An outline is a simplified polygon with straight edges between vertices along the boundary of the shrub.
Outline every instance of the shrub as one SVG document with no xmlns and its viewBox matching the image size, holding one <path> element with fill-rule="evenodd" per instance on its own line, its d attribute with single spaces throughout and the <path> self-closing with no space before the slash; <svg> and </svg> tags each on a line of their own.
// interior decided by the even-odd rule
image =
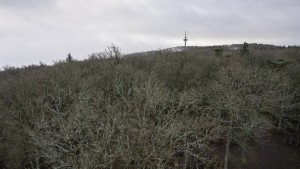
<svg viewBox="0 0 300 169">
<path fill-rule="evenodd" d="M 220 56 L 218 57 L 223 56 L 223 49 L 217 48 L 219 49 L 214 49 L 215 53 L 215 56 Z"/>
</svg>

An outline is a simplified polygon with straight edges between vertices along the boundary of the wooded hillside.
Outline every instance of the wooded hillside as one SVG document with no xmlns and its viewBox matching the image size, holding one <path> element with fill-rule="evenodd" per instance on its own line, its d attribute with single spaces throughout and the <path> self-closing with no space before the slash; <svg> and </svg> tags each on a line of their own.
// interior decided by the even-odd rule
<svg viewBox="0 0 300 169">
<path fill-rule="evenodd" d="M 274 132 L 287 141 L 282 141 L 282 146 L 291 146 L 295 151 L 299 148 L 300 102 L 300 47 L 259 46 L 250 44 L 245 52 L 242 44 L 238 50 L 223 46 L 187 48 L 179 52 L 164 50 L 135 54 L 123 55 L 117 47 L 109 47 L 105 52 L 92 54 L 88 60 L 78 61 L 73 59 L 57 62 L 52 66 L 42 65 L 34 65 L 21 68 L 6 67 L 0 74 L 0 168 L 157 168 L 223 168 L 227 157 L 229 168 L 247 167 L 252 161 L 248 158 L 257 144 L 262 133 Z"/>
</svg>

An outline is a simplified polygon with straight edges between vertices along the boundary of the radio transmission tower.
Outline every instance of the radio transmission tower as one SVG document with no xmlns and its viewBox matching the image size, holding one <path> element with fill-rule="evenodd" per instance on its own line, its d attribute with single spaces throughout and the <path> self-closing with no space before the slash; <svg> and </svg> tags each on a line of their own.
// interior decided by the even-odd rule
<svg viewBox="0 0 300 169">
<path fill-rule="evenodd" d="M 186 43 L 188 40 L 186 36 L 186 30 L 185 32 L 185 36 L 183 40 L 185 44 L 185 48 L 186 47 Z"/>
</svg>

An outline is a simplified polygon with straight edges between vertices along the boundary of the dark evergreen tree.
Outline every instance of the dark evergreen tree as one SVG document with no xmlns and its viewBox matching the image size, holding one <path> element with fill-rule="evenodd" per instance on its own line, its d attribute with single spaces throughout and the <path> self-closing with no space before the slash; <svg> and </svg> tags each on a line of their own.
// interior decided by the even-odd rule
<svg viewBox="0 0 300 169">
<path fill-rule="evenodd" d="M 249 48 L 248 50 L 249 44 L 246 42 L 244 42 L 243 48 L 241 50 L 241 55 L 246 56 L 250 55 L 249 54 Z"/>
<path fill-rule="evenodd" d="M 73 57 L 72 57 L 71 53 L 68 53 L 66 60 L 66 62 L 70 62 L 73 61 Z"/>
</svg>

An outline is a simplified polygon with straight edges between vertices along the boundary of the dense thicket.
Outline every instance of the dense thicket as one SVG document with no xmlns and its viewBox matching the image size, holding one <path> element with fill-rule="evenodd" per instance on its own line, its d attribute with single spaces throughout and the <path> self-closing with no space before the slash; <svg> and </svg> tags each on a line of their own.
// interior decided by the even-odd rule
<svg viewBox="0 0 300 169">
<path fill-rule="evenodd" d="M 245 163 L 248 143 L 253 143 L 261 128 L 275 128 L 293 133 L 299 132 L 300 115 L 299 110 L 300 90 L 300 57 L 299 48 L 291 48 L 251 49 L 247 55 L 241 55 L 240 51 L 222 48 L 222 55 L 214 55 L 214 48 L 193 48 L 178 52 L 173 52 L 165 50 L 148 53 L 136 54 L 121 56 L 118 49 L 109 55 L 99 54 L 93 54 L 88 60 L 78 61 L 59 62 L 52 66 L 30 66 L 22 68 L 7 68 L 0 73 L 0 168 L 185 168 L 215 168 L 224 166 L 224 153 L 217 151 L 219 147 L 226 144 L 229 152 L 230 145 L 234 144 L 242 149 L 241 160 Z"/>
</svg>

